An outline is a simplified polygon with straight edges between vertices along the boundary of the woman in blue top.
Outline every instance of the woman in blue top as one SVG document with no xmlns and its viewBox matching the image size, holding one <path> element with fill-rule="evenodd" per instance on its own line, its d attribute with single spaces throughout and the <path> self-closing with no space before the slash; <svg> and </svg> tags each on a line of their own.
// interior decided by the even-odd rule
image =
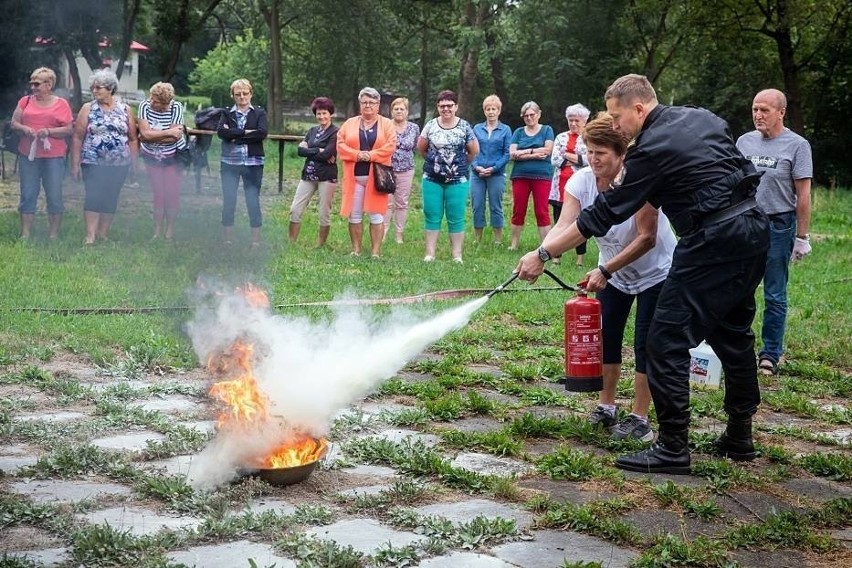
<svg viewBox="0 0 852 568">
<path fill-rule="evenodd" d="M 487 121 L 475 125 L 473 130 L 481 151 L 471 165 L 473 173 L 470 184 L 470 191 L 475 235 L 477 243 L 481 242 L 485 221 L 485 203 L 487 198 L 491 224 L 495 244 L 501 244 L 504 221 L 502 202 L 505 185 L 505 167 L 509 160 L 509 151 L 512 133 L 509 127 L 499 121 L 502 105 L 501 100 L 495 95 L 489 95 L 483 101 L 483 111 Z"/>
<path fill-rule="evenodd" d="M 516 130 L 513 134 L 510 147 L 510 156 L 515 162 L 511 174 L 513 198 L 513 206 L 510 250 L 517 250 L 523 228 L 530 195 L 533 197 L 534 209 L 540 240 L 543 240 L 549 231 L 551 222 L 548 207 L 552 170 L 550 158 L 554 141 L 554 132 L 550 126 L 538 124 L 541 114 L 540 107 L 531 100 L 522 106 L 521 113 L 525 126 Z"/>
<path fill-rule="evenodd" d="M 469 165 L 475 158 L 480 149 L 469 122 L 456 116 L 457 96 L 453 91 L 445 90 L 436 97 L 439 116 L 426 123 L 417 144 L 418 150 L 425 159 L 422 184 L 426 237 L 424 262 L 434 261 L 438 237 L 443 217 L 446 212 L 452 259 L 458 263 L 462 263 L 462 249 L 464 237 L 466 200 L 469 192 Z"/>
</svg>

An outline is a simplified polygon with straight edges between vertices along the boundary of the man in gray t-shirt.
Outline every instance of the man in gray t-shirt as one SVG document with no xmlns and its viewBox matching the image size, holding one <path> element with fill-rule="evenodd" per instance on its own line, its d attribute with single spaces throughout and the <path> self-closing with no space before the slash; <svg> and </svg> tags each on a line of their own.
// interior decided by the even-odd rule
<svg viewBox="0 0 852 568">
<path fill-rule="evenodd" d="M 789 262 L 799 260 L 811 252 L 808 233 L 811 211 L 810 194 L 813 169 L 810 145 L 806 139 L 786 128 L 783 121 L 786 110 L 786 98 L 782 92 L 775 89 L 767 89 L 758 93 L 753 100 L 752 115 L 756 130 L 746 133 L 735 143 L 742 153 L 764 174 L 757 189 L 756 200 L 770 218 L 770 243 L 764 279 L 764 308 L 762 334 L 763 347 L 759 355 L 759 370 L 765 374 L 772 375 L 777 373 L 777 367 L 783 352 L 783 342 L 787 311 L 787 289 Z"/>
</svg>

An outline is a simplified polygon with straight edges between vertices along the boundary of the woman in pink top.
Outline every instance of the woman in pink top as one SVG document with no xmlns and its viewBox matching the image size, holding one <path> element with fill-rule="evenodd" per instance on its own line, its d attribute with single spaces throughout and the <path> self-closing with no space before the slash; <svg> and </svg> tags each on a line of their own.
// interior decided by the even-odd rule
<svg viewBox="0 0 852 568">
<path fill-rule="evenodd" d="M 20 155 L 19 166 L 20 187 L 21 191 L 19 209 L 21 221 L 21 239 L 30 238 L 41 187 L 43 185 L 45 192 L 49 222 L 49 239 L 57 238 L 64 209 L 62 195 L 62 184 L 65 170 L 66 140 L 72 130 L 72 113 L 67 101 L 53 94 L 52 90 L 56 81 L 56 74 L 50 68 L 42 67 L 32 72 L 29 85 L 32 94 L 20 99 L 12 116 L 11 127 L 20 132 L 20 143 L 17 150 Z"/>
</svg>

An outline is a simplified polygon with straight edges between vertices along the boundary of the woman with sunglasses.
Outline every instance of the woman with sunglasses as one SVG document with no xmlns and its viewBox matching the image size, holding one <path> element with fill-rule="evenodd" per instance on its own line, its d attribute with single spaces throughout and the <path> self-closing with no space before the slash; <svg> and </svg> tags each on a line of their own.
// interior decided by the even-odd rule
<svg viewBox="0 0 852 568">
<path fill-rule="evenodd" d="M 96 239 L 107 240 L 117 207 L 121 190 L 130 169 L 135 167 L 135 161 L 139 151 L 136 122 L 132 109 L 117 96 L 118 79 L 110 69 L 100 69 L 90 76 L 90 88 L 93 100 L 81 108 L 74 125 L 71 156 L 71 175 L 76 180 L 83 179 L 85 190 L 84 209 L 85 231 L 84 245 L 93 245 Z"/>
<path fill-rule="evenodd" d="M 53 70 L 41 67 L 32 72 L 29 83 L 31 95 L 21 98 L 16 107 L 11 120 L 11 127 L 21 133 L 19 145 L 15 150 L 21 156 L 19 160 L 20 194 L 19 210 L 21 225 L 20 238 L 26 239 L 30 238 L 41 187 L 44 187 L 49 222 L 48 237 L 52 240 L 57 238 L 64 210 L 62 194 L 62 186 L 65 170 L 65 156 L 67 149 L 67 138 L 71 133 L 73 119 L 71 109 L 67 101 L 52 93 L 57 78 Z"/>
</svg>

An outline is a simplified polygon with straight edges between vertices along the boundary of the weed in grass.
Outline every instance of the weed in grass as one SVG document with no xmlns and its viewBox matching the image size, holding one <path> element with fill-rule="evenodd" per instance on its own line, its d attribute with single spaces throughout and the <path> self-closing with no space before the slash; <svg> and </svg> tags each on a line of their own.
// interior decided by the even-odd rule
<svg viewBox="0 0 852 568">
<path fill-rule="evenodd" d="M 799 465 L 804 469 L 815 475 L 828 478 L 832 480 L 845 482 L 852 481 L 852 456 L 844 454 L 815 453 L 803 456 L 797 460 Z"/>
<path fill-rule="evenodd" d="M 428 490 L 425 485 L 414 480 L 402 479 L 396 481 L 390 488 L 381 492 L 396 503 L 412 504 L 421 500 Z"/>
<path fill-rule="evenodd" d="M 377 549 L 372 558 L 373 564 L 378 567 L 403 568 L 417 565 L 420 558 L 417 553 L 416 549 L 413 545 L 409 545 L 401 547 L 394 547 L 390 541 Z"/>
<path fill-rule="evenodd" d="M 713 485 L 715 492 L 724 493 L 734 487 L 740 487 L 744 486 L 753 487 L 757 487 L 762 484 L 762 480 L 756 475 L 723 459 L 709 459 L 692 464 L 692 474 L 707 479 Z"/>
<path fill-rule="evenodd" d="M 487 398 L 478 392 L 474 391 L 467 391 L 467 400 L 464 401 L 464 405 L 466 410 L 474 414 L 481 415 L 489 415 L 494 413 L 498 403 Z"/>
<path fill-rule="evenodd" d="M 179 425 L 173 427 L 165 434 L 166 438 L 163 440 L 149 440 L 143 453 L 145 459 L 163 458 L 178 455 L 182 455 L 200 452 L 204 448 L 209 438 L 209 434 L 195 429 Z"/>
<path fill-rule="evenodd" d="M 523 444 L 513 438 L 511 434 L 505 431 L 479 432 L 465 432 L 453 430 L 447 430 L 439 432 L 445 444 L 454 448 L 483 450 L 499 456 L 516 456 L 522 454 Z"/>
<path fill-rule="evenodd" d="M 9 495 L 0 495 L 0 527 L 5 527 L 23 524 L 46 528 L 53 531 L 61 533 L 69 527 L 72 521 L 57 506 L 50 504 L 33 503 L 22 498 Z"/>
<path fill-rule="evenodd" d="M 557 418 L 537 416 L 531 413 L 526 413 L 520 417 L 514 419 L 508 427 L 510 432 L 528 438 L 545 438 L 558 437 L 561 427 L 561 421 Z"/>
<path fill-rule="evenodd" d="M 397 412 L 383 412 L 380 416 L 382 421 L 392 425 L 409 427 L 414 426 L 421 426 L 431 421 L 431 418 L 428 412 L 420 408 L 403 409 Z"/>
<path fill-rule="evenodd" d="M 301 533 L 290 534 L 276 543 L 276 547 L 298 560 L 298 566 L 309 567 L 336 568 L 362 568 L 364 564 L 364 555 L 350 546 L 342 547 L 332 541 L 325 541 L 310 537 Z"/>
<path fill-rule="evenodd" d="M 724 391 L 720 390 L 705 390 L 690 397 L 690 410 L 693 417 L 699 417 L 706 416 L 722 419 L 726 416 L 723 411 L 724 404 Z"/>
<path fill-rule="evenodd" d="M 728 558 L 722 542 L 711 540 L 701 535 L 692 541 L 671 535 L 665 535 L 657 540 L 654 545 L 644 551 L 641 555 L 632 565 L 637 568 L 670 568 L 679 566 L 693 568 L 735 568 L 739 565 Z"/>
<path fill-rule="evenodd" d="M 128 530 L 123 531 L 115 529 L 107 524 L 85 526 L 72 535 L 73 544 L 72 555 L 75 561 L 85 566 L 129 566 L 138 565 L 143 555 L 141 544 Z"/>
<path fill-rule="evenodd" d="M 365 431 L 369 426 L 372 418 L 361 410 L 354 410 L 356 411 L 347 412 L 336 419 L 331 429 L 331 440 L 339 440 L 350 434 Z"/>
<path fill-rule="evenodd" d="M 537 520 L 537 526 L 548 528 L 570 529 L 582 532 L 624 544 L 637 544 L 640 540 L 638 529 L 632 524 L 617 518 L 618 514 L 633 506 L 623 500 L 614 500 L 589 503 L 581 506 L 568 503 L 563 504 L 549 503 L 548 507 Z"/>
<path fill-rule="evenodd" d="M 333 519 L 333 514 L 331 510 L 324 506 L 319 504 L 315 505 L 311 504 L 301 504 L 296 506 L 296 510 L 293 516 L 293 520 L 299 524 L 320 525 L 326 525 L 331 523 Z"/>
<path fill-rule="evenodd" d="M 668 479 L 665 484 L 655 485 L 652 489 L 652 493 L 660 502 L 663 506 L 667 506 L 680 503 L 682 502 L 685 490 Z"/>
<path fill-rule="evenodd" d="M 482 516 L 478 516 L 469 522 L 460 524 L 457 531 L 458 547 L 470 550 L 504 541 L 518 535 L 516 520 L 510 519 L 496 518 L 490 519 Z"/>
<path fill-rule="evenodd" d="M 536 465 L 539 472 L 549 475 L 553 479 L 566 479 L 574 481 L 579 481 L 597 478 L 601 479 L 612 478 L 618 475 L 607 463 L 593 455 L 573 448 L 560 447 L 555 452 L 543 456 L 538 460 Z"/>
<path fill-rule="evenodd" d="M 520 395 L 522 402 L 533 405 L 546 406 L 572 407 L 572 409 L 579 411 L 584 408 L 577 400 L 558 393 L 546 387 L 531 387 L 524 390 Z"/>
<path fill-rule="evenodd" d="M 41 478 L 56 477 L 69 478 L 93 474 L 105 475 L 121 481 L 133 481 L 140 475 L 130 464 L 127 457 L 117 453 L 108 452 L 94 446 L 86 444 L 81 446 L 61 445 L 56 448 L 50 453 L 42 457 L 33 465 L 25 469 L 23 473 L 27 476 Z"/>
<path fill-rule="evenodd" d="M 782 464 L 791 464 L 794 460 L 794 456 L 782 446 L 763 444 L 755 444 L 755 446 L 758 452 L 772 462 Z"/>
<path fill-rule="evenodd" d="M 3 552 L 0 556 L 0 567 L 7 568 L 39 568 L 43 565 L 27 557 L 16 556 L 9 556 L 8 552 Z"/>
<path fill-rule="evenodd" d="M 603 564 L 599 562 L 592 561 L 588 562 L 584 561 L 578 561 L 576 562 L 565 560 L 560 568 L 604 568 Z"/>
<path fill-rule="evenodd" d="M 461 396 L 457 393 L 451 393 L 433 400 L 426 400 L 422 402 L 424 409 L 430 414 L 433 419 L 441 421 L 448 421 L 456 419 L 460 417 L 463 411 L 464 405 Z"/>
<path fill-rule="evenodd" d="M 721 509 L 717 503 L 711 498 L 699 498 L 687 500 L 682 505 L 685 512 L 689 515 L 700 519 L 706 521 L 716 518 L 721 514 Z"/>
<path fill-rule="evenodd" d="M 743 525 L 726 531 L 721 539 L 731 547 L 766 547 L 772 545 L 781 548 L 805 548 L 818 552 L 825 552 L 837 546 L 829 536 L 814 531 L 809 516 L 792 512 L 785 512 L 769 516 L 761 522 Z"/>
<path fill-rule="evenodd" d="M 782 389 L 778 391 L 766 393 L 762 398 L 764 404 L 777 411 L 788 412 L 801 416 L 808 417 L 820 417 L 821 412 L 818 406 L 813 403 L 807 398 L 796 392 L 786 389 Z"/>
</svg>

